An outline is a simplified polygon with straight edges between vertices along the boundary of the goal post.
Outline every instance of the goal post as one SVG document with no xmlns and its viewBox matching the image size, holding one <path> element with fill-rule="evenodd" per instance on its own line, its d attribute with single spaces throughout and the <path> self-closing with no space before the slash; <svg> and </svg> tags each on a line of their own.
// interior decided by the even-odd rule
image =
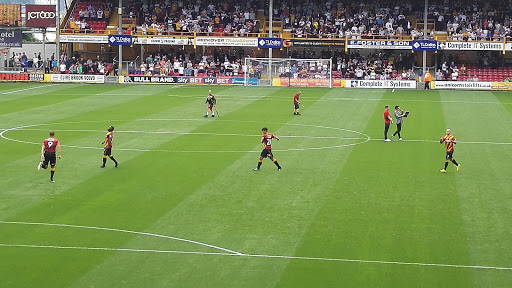
<svg viewBox="0 0 512 288">
<path fill-rule="evenodd" d="M 306 59 L 284 58 L 255 58 L 247 57 L 244 61 L 244 86 L 277 86 L 300 87 L 327 87 L 332 88 L 332 59 Z"/>
</svg>

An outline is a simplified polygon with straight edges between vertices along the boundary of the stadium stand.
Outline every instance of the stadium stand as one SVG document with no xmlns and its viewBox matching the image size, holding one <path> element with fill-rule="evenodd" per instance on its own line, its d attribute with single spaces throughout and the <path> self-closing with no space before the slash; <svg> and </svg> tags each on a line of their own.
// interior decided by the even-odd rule
<svg viewBox="0 0 512 288">
<path fill-rule="evenodd" d="M 112 9 L 112 2 L 92 1 L 79 1 L 76 6 L 68 23 L 67 30 L 66 32 L 72 33 L 81 32 L 91 32 L 96 34 L 100 34 L 104 33 L 108 24 Z"/>
</svg>

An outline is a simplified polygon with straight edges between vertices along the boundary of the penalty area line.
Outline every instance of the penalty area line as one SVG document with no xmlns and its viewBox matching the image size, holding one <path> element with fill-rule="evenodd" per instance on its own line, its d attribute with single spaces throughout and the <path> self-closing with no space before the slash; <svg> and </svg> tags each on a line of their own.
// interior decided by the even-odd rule
<svg viewBox="0 0 512 288">
<path fill-rule="evenodd" d="M 453 264 L 431 263 L 413 262 L 391 261 L 371 260 L 336 258 L 314 257 L 291 256 L 277 255 L 253 254 L 235 254 L 231 253 L 209 252 L 190 251 L 168 250 L 146 249 L 120 248 L 96 247 L 66 246 L 44 245 L 22 244 L 12 244 L 0 243 L 0 247 L 34 248 L 60 249 L 79 250 L 111 251 L 120 252 L 158 253 L 177 254 L 208 255 L 239 257 L 256 258 L 281 259 L 292 260 L 326 261 L 333 262 L 347 262 L 373 264 L 393 265 L 423 266 L 452 268 L 471 269 L 502 270 L 512 270 L 512 267 L 487 266 L 477 265 L 465 265 Z"/>
</svg>

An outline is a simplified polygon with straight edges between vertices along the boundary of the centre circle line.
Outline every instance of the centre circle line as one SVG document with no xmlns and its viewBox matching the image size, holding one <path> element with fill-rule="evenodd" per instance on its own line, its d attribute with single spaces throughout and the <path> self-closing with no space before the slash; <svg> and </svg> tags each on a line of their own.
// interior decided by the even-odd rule
<svg viewBox="0 0 512 288">
<path fill-rule="evenodd" d="M 330 149 L 353 146 L 366 143 L 372 139 L 369 136 L 361 132 L 342 128 L 316 125 L 292 123 L 276 123 L 274 124 L 319 128 L 337 130 L 357 134 L 363 137 L 346 137 L 324 136 L 308 136 L 290 135 L 281 136 L 284 138 L 300 138 L 323 139 L 350 140 L 364 140 L 360 142 L 346 144 L 318 147 L 295 148 L 285 149 L 273 149 L 277 152 L 297 151 Z M 6 132 L 26 130 L 39 130 L 44 131 L 44 129 L 35 129 L 34 127 L 49 125 L 76 124 L 106 122 L 103 120 L 95 120 L 93 121 L 80 121 L 72 122 L 50 123 L 27 125 L 7 129 L 0 132 L 0 138 L 9 141 L 26 144 L 41 145 L 38 143 L 10 138 L 6 136 Z M 116 150 L 122 151 L 145 152 L 164 152 L 187 153 L 240 153 L 259 152 L 258 150 L 244 151 L 238 150 L 224 151 L 214 150 L 210 151 L 200 150 L 168 150 L 148 149 L 126 148 L 116 148 Z M 258 137 L 262 135 L 223 133 L 179 132 L 158 131 L 115 131 L 121 133 L 142 133 L 165 134 L 190 135 L 234 136 Z M 138 119 L 132 121 L 200 121 L 203 119 Z M 102 150 L 104 147 L 77 146 L 75 145 L 61 145 L 62 147 L 84 149 L 91 149 Z M 74 132 L 72 131 L 83 132 L 104 132 L 99 130 L 91 130 L 87 129 L 81 130 L 70 130 L 64 129 L 63 131 Z M 249 121 L 227 120 L 223 119 L 218 121 L 240 122 L 251 123 L 261 123 L 254 121 Z"/>
</svg>

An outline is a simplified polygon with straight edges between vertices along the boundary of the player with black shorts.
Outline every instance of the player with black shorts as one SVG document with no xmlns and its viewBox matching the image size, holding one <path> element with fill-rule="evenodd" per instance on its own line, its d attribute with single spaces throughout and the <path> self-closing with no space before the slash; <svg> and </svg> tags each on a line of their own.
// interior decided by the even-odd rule
<svg viewBox="0 0 512 288">
<path fill-rule="evenodd" d="M 294 95 L 294 115 L 302 115 L 299 112 L 299 107 L 300 109 L 299 104 L 300 104 L 299 97 L 301 94 L 300 90 L 299 92 Z"/>
<path fill-rule="evenodd" d="M 273 156 L 271 148 L 271 145 L 272 139 L 277 139 L 279 142 L 279 138 L 273 134 L 272 133 L 268 133 L 268 130 L 265 126 L 263 129 L 262 127 L 263 136 L 261 141 L 264 145 L 265 146 L 260 155 L 260 156 L 257 168 L 252 169 L 255 171 L 259 171 L 262 164 L 262 160 L 267 157 L 272 161 L 274 162 L 278 169 L 278 171 L 281 171 L 281 167 L 277 161 Z"/>
<path fill-rule="evenodd" d="M 58 150 L 59 156 L 58 155 L 59 161 L 62 157 L 61 154 L 61 150 L 60 143 L 58 139 L 54 138 L 55 132 L 51 131 L 49 134 L 50 137 L 44 140 L 42 145 L 41 152 L 41 161 L 37 167 L 38 170 L 43 169 L 47 169 L 49 164 L 51 168 L 50 183 L 54 183 L 55 182 L 53 178 L 55 173 L 56 159 L 56 150 Z"/>
<path fill-rule="evenodd" d="M 108 128 L 108 132 L 105 137 L 105 139 L 101 144 L 105 145 L 104 146 L 103 165 L 100 166 L 100 168 L 105 168 L 107 157 L 114 161 L 116 169 L 118 167 L 120 163 L 116 161 L 114 157 L 112 155 L 113 139 L 114 133 L 113 134 L 114 128 L 115 127 L 111 126 L 109 127 Z"/>
<path fill-rule="evenodd" d="M 454 149 L 454 144 L 457 144 L 455 136 L 451 134 L 451 130 L 447 128 L 446 133 L 446 135 L 440 138 L 440 144 L 445 143 L 446 149 L 446 155 L 444 169 L 440 170 L 441 173 L 446 173 L 446 170 L 450 161 L 457 167 L 457 171 L 459 171 L 461 166 L 453 157 Z"/>
<path fill-rule="evenodd" d="M 209 90 L 207 98 L 205 104 L 209 105 L 208 106 L 206 112 L 206 114 L 202 117 L 208 117 L 210 111 L 212 113 L 212 117 L 215 117 L 214 108 L 216 104 L 216 100 L 215 95 L 213 95 L 211 90 Z"/>
</svg>

